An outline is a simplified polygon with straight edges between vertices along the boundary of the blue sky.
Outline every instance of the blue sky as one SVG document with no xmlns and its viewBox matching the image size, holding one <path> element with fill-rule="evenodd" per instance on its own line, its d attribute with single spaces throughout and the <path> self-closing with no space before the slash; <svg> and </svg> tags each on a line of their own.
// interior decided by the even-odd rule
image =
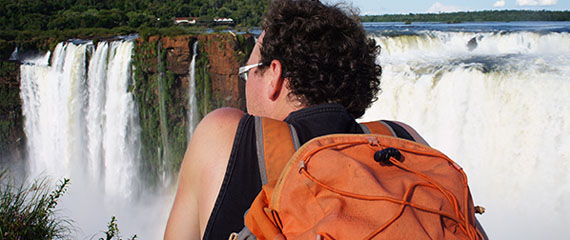
<svg viewBox="0 0 570 240">
<path fill-rule="evenodd" d="M 343 0 L 346 2 L 351 3 L 356 7 L 360 8 L 362 15 L 371 14 L 386 14 L 413 13 L 442 12 L 465 11 L 496 10 L 516 9 L 535 10 L 570 10 L 570 0 Z M 331 2 L 339 2 L 334 0 Z"/>
</svg>

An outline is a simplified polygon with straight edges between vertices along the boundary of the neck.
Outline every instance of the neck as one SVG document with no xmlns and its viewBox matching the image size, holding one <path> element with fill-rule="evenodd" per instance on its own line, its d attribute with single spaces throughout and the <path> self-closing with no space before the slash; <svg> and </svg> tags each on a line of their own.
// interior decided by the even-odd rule
<svg viewBox="0 0 570 240">
<path fill-rule="evenodd" d="M 290 102 L 288 104 L 278 108 L 273 108 L 270 113 L 268 117 L 279 120 L 283 120 L 292 112 L 302 109 L 303 107 L 298 104 L 294 104 Z"/>
<path fill-rule="evenodd" d="M 282 87 L 278 95 L 273 99 L 269 103 L 266 109 L 267 117 L 279 120 L 284 120 L 290 113 L 304 108 L 299 99 L 294 97 L 290 97 L 290 91 L 287 87 Z"/>
</svg>

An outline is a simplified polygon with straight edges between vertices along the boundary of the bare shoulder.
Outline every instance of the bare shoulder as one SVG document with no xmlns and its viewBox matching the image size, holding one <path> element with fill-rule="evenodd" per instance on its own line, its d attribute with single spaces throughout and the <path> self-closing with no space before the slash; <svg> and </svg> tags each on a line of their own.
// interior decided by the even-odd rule
<svg viewBox="0 0 570 240">
<path fill-rule="evenodd" d="M 196 128 L 186 151 L 180 171 L 176 195 L 167 225 L 164 239 L 177 239 L 181 238 L 196 239 L 203 235 L 208 219 L 213 207 L 223 179 L 238 125 L 240 120 L 245 113 L 241 110 L 230 108 L 222 108 L 213 111 L 203 118 Z"/>
<path fill-rule="evenodd" d="M 208 157 L 215 157 L 226 150 L 230 151 L 232 146 L 233 140 L 240 120 L 244 113 L 240 110 L 231 108 L 221 108 L 214 111 L 205 116 L 196 128 L 188 147 L 184 161 L 198 162 L 201 164 L 207 164 L 211 162 Z M 223 160 L 221 159 L 212 158 L 215 160 Z"/>
<path fill-rule="evenodd" d="M 395 123 L 399 125 L 405 129 L 414 139 L 417 143 L 419 143 L 423 144 L 427 146 L 430 146 L 424 138 L 413 128 L 407 124 L 402 122 L 396 121 L 392 121 Z"/>
<path fill-rule="evenodd" d="M 202 168 L 207 167 L 213 164 L 217 164 L 221 162 L 221 164 L 227 163 L 228 158 L 223 158 L 226 154 L 229 158 L 229 153 L 231 150 L 234 137 L 240 120 L 244 113 L 240 110 L 231 108 L 221 108 L 213 111 L 204 117 L 197 126 L 193 134 L 185 155 L 181 170 L 181 175 L 187 174 L 191 170 L 203 170 Z"/>
<path fill-rule="evenodd" d="M 231 128 L 236 128 L 241 118 L 244 114 L 244 112 L 238 109 L 230 108 L 221 108 L 213 111 L 207 115 L 201 120 L 196 129 L 192 140 L 197 139 L 195 140 L 199 141 L 203 139 L 200 137 L 204 137 L 210 135 L 214 135 L 221 134 L 226 137 L 226 131 L 235 130 Z"/>
</svg>

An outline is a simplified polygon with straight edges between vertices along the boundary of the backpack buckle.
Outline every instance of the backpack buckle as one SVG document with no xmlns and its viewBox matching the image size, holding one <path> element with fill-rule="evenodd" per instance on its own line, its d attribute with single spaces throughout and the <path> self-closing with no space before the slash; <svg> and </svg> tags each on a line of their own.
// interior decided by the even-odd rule
<svg viewBox="0 0 570 240">
<path fill-rule="evenodd" d="M 369 145 L 374 146 L 379 146 L 379 141 L 375 138 L 377 137 L 369 136 L 367 137 L 366 138 L 367 142 L 368 140 Z"/>
<path fill-rule="evenodd" d="M 299 164 L 298 168 L 299 174 L 302 170 L 306 170 L 306 166 L 304 161 L 300 161 Z"/>
</svg>

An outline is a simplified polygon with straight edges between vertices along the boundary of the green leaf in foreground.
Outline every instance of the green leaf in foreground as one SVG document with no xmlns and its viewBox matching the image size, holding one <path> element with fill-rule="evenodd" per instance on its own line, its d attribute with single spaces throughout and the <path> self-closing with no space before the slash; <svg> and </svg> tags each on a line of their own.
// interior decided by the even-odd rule
<svg viewBox="0 0 570 240">
<path fill-rule="evenodd" d="M 55 209 L 59 200 L 66 191 L 70 181 L 67 179 L 60 180 L 53 191 L 51 191 L 48 182 L 45 178 L 40 180 L 36 180 L 32 183 L 28 185 L 24 183 L 16 184 L 13 178 L 6 176 L 6 170 L 0 173 L 0 240 L 11 239 L 64 239 L 68 238 L 72 230 L 71 220 L 58 216 Z"/>
</svg>

